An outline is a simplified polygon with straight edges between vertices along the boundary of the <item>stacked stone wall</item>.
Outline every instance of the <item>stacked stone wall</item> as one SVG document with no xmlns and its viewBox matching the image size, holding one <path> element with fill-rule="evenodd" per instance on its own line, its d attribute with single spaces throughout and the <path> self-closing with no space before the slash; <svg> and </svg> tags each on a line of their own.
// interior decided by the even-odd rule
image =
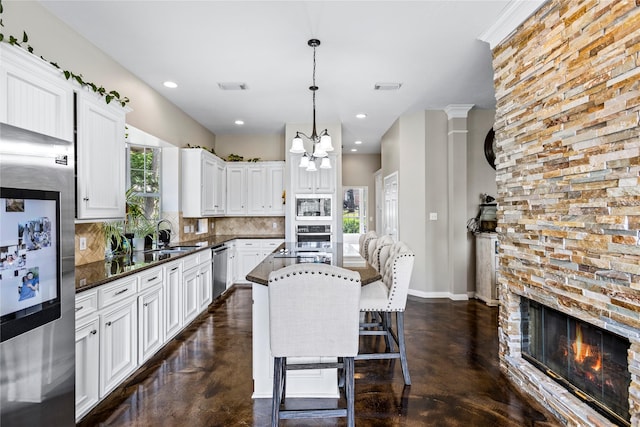
<svg viewBox="0 0 640 427">
<path fill-rule="evenodd" d="M 498 230 L 500 237 L 500 265 L 499 280 L 502 303 L 500 315 L 500 354 L 502 368 L 523 388 L 535 389 L 535 380 L 521 369 L 519 297 L 525 296 L 585 321 L 616 332 L 632 342 L 629 358 L 632 381 L 630 392 L 632 424 L 640 424 L 640 353 L 640 86 L 640 1 L 551 0 L 544 5 L 509 38 L 493 50 L 493 62 L 497 104 L 495 129 L 496 139 L 498 198 Z M 566 403 L 554 404 L 547 403 L 565 422 L 576 425 L 585 421 L 566 412 Z M 541 400 L 549 398 L 540 391 L 536 396 Z"/>
</svg>

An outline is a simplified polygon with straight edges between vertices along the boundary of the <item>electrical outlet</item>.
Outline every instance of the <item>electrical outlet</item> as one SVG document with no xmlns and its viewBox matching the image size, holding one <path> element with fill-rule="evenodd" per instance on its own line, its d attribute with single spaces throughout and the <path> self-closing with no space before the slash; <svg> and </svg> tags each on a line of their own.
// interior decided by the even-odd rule
<svg viewBox="0 0 640 427">
<path fill-rule="evenodd" d="M 184 228 L 184 233 L 189 233 L 190 227 L 187 225 L 185 225 Z"/>
<path fill-rule="evenodd" d="M 79 240 L 79 250 L 82 251 L 86 250 L 87 248 L 87 241 L 86 237 L 80 237 Z"/>
<path fill-rule="evenodd" d="M 191 225 L 190 228 L 190 233 L 194 233 L 195 230 L 194 225 Z"/>
<path fill-rule="evenodd" d="M 272 228 L 275 229 L 277 229 L 277 222 L 273 222 L 272 224 Z"/>
<path fill-rule="evenodd" d="M 429 219 L 433 221 L 437 220 L 438 218 L 437 212 L 431 212 L 429 215 Z"/>
</svg>

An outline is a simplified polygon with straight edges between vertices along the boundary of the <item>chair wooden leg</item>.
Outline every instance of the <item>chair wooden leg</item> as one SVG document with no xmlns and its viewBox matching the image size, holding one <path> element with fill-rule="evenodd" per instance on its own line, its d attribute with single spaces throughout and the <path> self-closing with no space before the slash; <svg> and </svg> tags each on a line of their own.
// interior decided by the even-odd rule
<svg viewBox="0 0 640 427">
<path fill-rule="evenodd" d="M 279 421 L 279 416 L 282 393 L 283 365 L 284 358 L 276 357 L 274 360 L 274 381 L 273 385 L 272 406 L 271 427 L 278 427 Z"/>
<path fill-rule="evenodd" d="M 391 312 L 384 312 L 380 314 L 382 321 L 383 328 L 386 333 L 384 336 L 385 342 L 385 352 L 394 352 L 393 347 L 392 324 Z"/>
<path fill-rule="evenodd" d="M 400 311 L 396 313 L 397 330 L 398 338 L 398 343 L 402 370 L 405 384 L 407 385 L 411 385 L 411 382 L 406 354 L 406 350 L 404 332 L 404 312 Z"/>
<path fill-rule="evenodd" d="M 284 405 L 286 398 L 286 394 L 287 372 L 287 361 L 286 357 L 283 358 L 282 373 L 282 379 L 281 398 L 280 403 Z"/>
<path fill-rule="evenodd" d="M 355 373 L 354 364 L 354 357 L 344 357 L 345 375 L 345 392 L 347 404 L 347 427 L 355 427 L 355 390 L 354 377 Z"/>
</svg>

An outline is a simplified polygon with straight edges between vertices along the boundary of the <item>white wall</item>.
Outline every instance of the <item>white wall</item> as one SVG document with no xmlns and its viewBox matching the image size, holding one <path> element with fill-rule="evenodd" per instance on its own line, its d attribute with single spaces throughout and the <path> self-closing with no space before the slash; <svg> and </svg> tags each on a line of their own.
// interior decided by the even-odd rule
<svg viewBox="0 0 640 427">
<path fill-rule="evenodd" d="M 6 37 L 10 34 L 22 39 L 23 30 L 29 35 L 29 43 L 34 49 L 34 53 L 56 63 L 62 68 L 83 75 L 84 80 L 92 82 L 109 90 L 117 90 L 120 94 L 130 99 L 129 107 L 134 110 L 127 115 L 127 123 L 136 127 L 176 146 L 197 145 L 210 148 L 214 146 L 216 136 L 183 112 L 154 89 L 146 84 L 50 13 L 36 1 L 6 1 L 2 3 L 4 8 L 3 19 L 4 27 L 2 31 Z M 117 22 L 112 30 L 117 32 Z"/>
</svg>

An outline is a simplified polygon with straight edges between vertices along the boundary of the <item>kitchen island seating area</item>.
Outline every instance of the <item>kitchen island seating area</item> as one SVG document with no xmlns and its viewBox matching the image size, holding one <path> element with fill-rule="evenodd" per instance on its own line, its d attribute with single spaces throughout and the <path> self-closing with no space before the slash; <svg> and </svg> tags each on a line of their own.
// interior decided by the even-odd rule
<svg viewBox="0 0 640 427">
<path fill-rule="evenodd" d="M 359 309 L 361 289 L 360 275 L 356 272 L 325 264 L 310 264 L 306 263 L 287 266 L 270 274 L 268 286 L 269 301 L 270 347 L 274 362 L 272 411 L 271 426 L 277 427 L 280 419 L 347 417 L 347 426 L 354 426 L 354 358 L 358 352 L 359 328 Z M 336 369 L 342 369 L 346 402 L 346 408 L 300 409 L 286 409 L 285 403 L 287 370 L 318 369 Z M 287 365 L 287 357 L 307 358 L 311 357 L 336 358 L 338 362 L 321 362 L 305 363 L 299 361 L 292 365 Z"/>
<path fill-rule="evenodd" d="M 386 344 L 384 352 L 374 353 L 360 353 L 355 360 L 400 359 L 405 384 L 410 386 L 411 382 L 408 366 L 404 333 L 404 314 L 415 256 L 411 250 L 402 242 L 396 242 L 392 244 L 384 244 L 384 237 L 376 238 L 383 244 L 379 245 L 374 252 L 380 266 L 381 280 L 363 286 L 361 294 L 360 309 L 364 314 L 363 318 L 368 319 L 360 324 L 360 335 L 383 336 Z M 392 314 L 395 314 L 397 328 L 393 328 Z"/>
</svg>

